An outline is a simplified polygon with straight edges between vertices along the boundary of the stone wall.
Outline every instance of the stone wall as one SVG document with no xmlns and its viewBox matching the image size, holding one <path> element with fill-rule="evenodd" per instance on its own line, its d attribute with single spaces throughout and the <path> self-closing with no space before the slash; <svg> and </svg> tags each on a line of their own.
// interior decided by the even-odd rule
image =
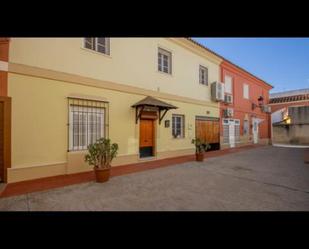
<svg viewBox="0 0 309 249">
<path fill-rule="evenodd" d="M 300 106 L 298 107 L 289 107 L 288 110 L 289 115 L 291 118 L 291 122 L 294 124 L 309 124 L 309 106 Z"/>
<path fill-rule="evenodd" d="M 302 145 L 309 145 L 309 124 L 295 124 L 291 125 L 281 125 L 273 126 L 273 137 L 272 142 L 275 143 L 287 144 Z"/>
</svg>

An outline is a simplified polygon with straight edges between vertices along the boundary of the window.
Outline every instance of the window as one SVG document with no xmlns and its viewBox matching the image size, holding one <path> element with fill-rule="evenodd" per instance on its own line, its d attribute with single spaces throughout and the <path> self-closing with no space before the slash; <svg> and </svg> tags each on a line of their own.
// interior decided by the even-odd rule
<svg viewBox="0 0 309 249">
<path fill-rule="evenodd" d="M 245 84 L 243 84 L 243 98 L 248 99 L 249 99 L 249 85 Z"/>
<path fill-rule="evenodd" d="M 240 121 L 238 120 L 237 122 L 235 119 L 235 140 L 236 142 L 240 142 Z"/>
<path fill-rule="evenodd" d="M 110 53 L 110 43 L 109 38 L 105 38 L 102 37 L 98 38 L 85 38 L 84 41 L 84 47 L 88 49 L 90 49 L 96 51 L 100 53 L 103 53 L 109 55 Z"/>
<path fill-rule="evenodd" d="M 229 142 L 229 129 L 228 120 L 224 120 L 223 125 L 223 142 L 224 144 L 228 144 Z"/>
<path fill-rule="evenodd" d="M 236 119 L 223 119 L 223 143 L 226 144 L 232 144 L 235 142 L 240 142 L 240 120 Z"/>
<path fill-rule="evenodd" d="M 225 81 L 225 93 L 232 94 L 232 77 L 228 76 L 225 76 L 224 83 Z"/>
<path fill-rule="evenodd" d="M 199 68 L 199 83 L 204 85 L 208 85 L 208 70 L 207 68 L 200 65 Z"/>
<path fill-rule="evenodd" d="M 158 50 L 158 70 L 165 73 L 171 74 L 172 72 L 171 68 L 172 58 L 172 54 L 169 52 L 160 48 Z"/>
<path fill-rule="evenodd" d="M 94 101 L 86 100 L 73 99 L 69 98 L 69 151 L 86 150 L 88 145 L 94 143 L 98 139 L 106 136 L 105 128 L 106 128 L 105 122 L 106 116 L 106 107 L 107 103 Z"/>
<path fill-rule="evenodd" d="M 243 129 L 243 134 L 244 136 L 249 135 L 249 121 L 248 120 L 244 120 Z"/>
<path fill-rule="evenodd" d="M 184 116 L 182 115 L 172 115 L 172 134 L 174 138 L 184 138 Z"/>
</svg>

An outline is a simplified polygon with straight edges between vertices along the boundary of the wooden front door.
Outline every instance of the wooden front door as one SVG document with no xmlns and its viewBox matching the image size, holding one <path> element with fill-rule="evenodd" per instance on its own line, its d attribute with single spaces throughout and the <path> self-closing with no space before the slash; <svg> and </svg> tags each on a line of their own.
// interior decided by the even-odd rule
<svg viewBox="0 0 309 249">
<path fill-rule="evenodd" d="M 4 103 L 0 101 L 0 182 L 2 182 L 4 178 Z"/>
<path fill-rule="evenodd" d="M 8 97 L 1 97 L 0 95 L 0 182 L 5 182 L 7 181 L 6 176 L 6 171 L 9 166 L 10 168 L 11 160 L 11 99 Z"/>
<path fill-rule="evenodd" d="M 140 157 L 144 157 L 153 156 L 154 152 L 154 121 L 149 119 L 141 119 L 140 122 Z"/>
<path fill-rule="evenodd" d="M 211 144 L 212 148 L 217 148 L 217 146 L 220 142 L 219 125 L 219 121 L 215 120 L 210 120 L 196 119 L 196 138 L 198 138 L 202 140 L 202 141 L 206 141 L 207 143 Z"/>
</svg>

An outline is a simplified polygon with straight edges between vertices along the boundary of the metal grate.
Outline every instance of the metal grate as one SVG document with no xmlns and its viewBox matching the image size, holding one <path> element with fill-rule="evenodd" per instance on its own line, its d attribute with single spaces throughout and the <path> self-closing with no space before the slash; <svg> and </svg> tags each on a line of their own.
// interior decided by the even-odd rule
<svg viewBox="0 0 309 249">
<path fill-rule="evenodd" d="M 240 126 L 239 125 L 235 125 L 234 127 L 235 129 L 235 140 L 236 142 L 240 142 Z"/>
<path fill-rule="evenodd" d="M 77 98 L 68 97 L 68 151 L 73 151 L 86 150 L 88 145 L 95 142 L 98 139 L 104 137 L 109 137 L 109 103 L 105 101 L 93 100 L 89 99 Z"/>
<path fill-rule="evenodd" d="M 229 125 L 223 125 L 223 142 L 224 144 L 228 144 L 229 142 Z"/>
</svg>

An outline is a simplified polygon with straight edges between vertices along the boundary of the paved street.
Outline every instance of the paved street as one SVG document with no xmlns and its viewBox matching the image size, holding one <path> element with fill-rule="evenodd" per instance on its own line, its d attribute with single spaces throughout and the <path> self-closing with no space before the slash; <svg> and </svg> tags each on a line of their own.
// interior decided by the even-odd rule
<svg viewBox="0 0 309 249">
<path fill-rule="evenodd" d="M 47 191 L 0 199 L 0 210 L 43 211 L 99 211 L 103 210 L 122 211 L 132 210 L 137 211 L 195 210 L 206 211 L 249 211 L 258 210 L 288 211 L 309 210 L 309 165 L 303 162 L 304 149 L 282 148 L 266 146 L 213 158 L 206 159 L 204 163 L 192 162 L 110 178 L 108 183 L 100 184 L 92 182 L 65 187 Z"/>
</svg>

